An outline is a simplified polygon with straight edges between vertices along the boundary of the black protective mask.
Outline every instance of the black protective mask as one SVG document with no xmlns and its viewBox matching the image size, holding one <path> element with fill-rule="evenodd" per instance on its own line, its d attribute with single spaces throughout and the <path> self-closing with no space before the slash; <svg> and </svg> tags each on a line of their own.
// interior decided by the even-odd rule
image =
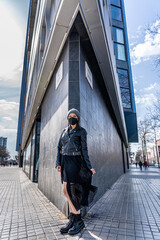
<svg viewBox="0 0 160 240">
<path fill-rule="evenodd" d="M 69 123 L 72 125 L 76 125 L 74 124 L 78 123 L 78 119 L 73 117 L 71 117 L 70 119 L 69 117 Z"/>
</svg>

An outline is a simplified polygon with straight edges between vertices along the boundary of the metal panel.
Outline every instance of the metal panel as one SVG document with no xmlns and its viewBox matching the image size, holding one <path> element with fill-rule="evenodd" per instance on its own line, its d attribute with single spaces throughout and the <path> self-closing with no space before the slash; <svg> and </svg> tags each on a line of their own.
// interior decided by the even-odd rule
<svg viewBox="0 0 160 240">
<path fill-rule="evenodd" d="M 109 15 L 108 17 L 108 21 L 106 20 L 104 26 L 103 17 L 98 5 L 98 1 L 94 0 L 81 0 L 81 10 L 78 5 L 79 1 L 66 0 L 62 1 L 59 7 L 54 25 L 52 27 L 51 32 L 49 37 L 49 41 L 46 47 L 39 74 L 38 78 L 37 87 L 34 97 L 32 99 L 32 104 L 30 110 L 26 116 L 26 121 L 23 139 L 23 148 L 24 146 L 35 117 L 36 115 L 37 109 L 41 102 L 50 79 L 50 77 L 56 65 L 57 60 L 68 35 L 68 33 L 73 23 L 77 13 L 79 9 L 80 10 L 84 21 L 88 31 L 89 35 L 91 41 L 99 64 L 101 69 L 110 98 L 115 115 L 121 132 L 121 134 L 126 146 L 128 141 L 127 136 L 121 99 L 115 60 L 110 26 L 109 25 Z"/>
</svg>

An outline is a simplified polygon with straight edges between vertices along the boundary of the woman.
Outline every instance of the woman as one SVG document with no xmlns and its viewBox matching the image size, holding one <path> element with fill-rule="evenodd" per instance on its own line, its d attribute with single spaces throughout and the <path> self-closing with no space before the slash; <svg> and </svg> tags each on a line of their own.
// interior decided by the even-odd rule
<svg viewBox="0 0 160 240">
<path fill-rule="evenodd" d="M 59 140 L 57 157 L 56 166 L 58 172 L 61 172 L 61 178 L 63 185 L 63 191 L 68 201 L 70 214 L 69 215 L 69 221 L 66 226 L 60 229 L 60 233 L 67 233 L 71 235 L 77 234 L 79 232 L 85 227 L 83 220 L 81 219 L 81 215 L 80 210 L 81 206 L 87 206 L 92 201 L 95 194 L 97 190 L 97 188 L 91 185 L 91 180 L 92 176 L 97 172 L 93 169 L 89 160 L 88 154 L 87 143 L 87 133 L 85 129 L 81 127 L 79 122 L 80 120 L 80 114 L 78 110 L 73 107 L 67 114 L 68 123 L 68 127 L 63 130 Z M 90 201 L 89 198 L 92 194 L 92 198 Z"/>
</svg>

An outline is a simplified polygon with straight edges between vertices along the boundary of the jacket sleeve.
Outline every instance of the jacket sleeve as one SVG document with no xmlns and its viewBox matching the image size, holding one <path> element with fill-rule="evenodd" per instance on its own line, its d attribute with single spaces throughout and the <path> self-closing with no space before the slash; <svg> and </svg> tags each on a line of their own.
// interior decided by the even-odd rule
<svg viewBox="0 0 160 240">
<path fill-rule="evenodd" d="M 57 152 L 57 157 L 56 164 L 55 169 L 56 167 L 61 165 L 61 156 L 60 152 L 62 147 L 61 138 L 64 131 L 64 129 L 60 136 L 58 143 Z"/>
<path fill-rule="evenodd" d="M 92 168 L 89 158 L 88 154 L 87 141 L 87 133 L 85 129 L 83 129 L 81 135 L 81 144 L 82 150 L 81 148 L 82 152 L 82 156 L 84 159 L 88 168 L 91 169 L 92 169 Z"/>
</svg>

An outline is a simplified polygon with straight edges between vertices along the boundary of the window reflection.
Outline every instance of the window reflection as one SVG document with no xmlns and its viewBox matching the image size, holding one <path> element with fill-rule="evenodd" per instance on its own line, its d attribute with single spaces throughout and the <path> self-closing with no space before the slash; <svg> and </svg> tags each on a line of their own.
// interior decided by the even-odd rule
<svg viewBox="0 0 160 240">
<path fill-rule="evenodd" d="M 129 87 L 129 82 L 128 75 L 128 71 L 123 69 L 117 69 L 118 73 L 120 87 L 130 88 Z"/>
<path fill-rule="evenodd" d="M 125 46 L 121 44 L 115 43 L 114 42 L 114 47 L 115 51 L 116 59 L 124 61 L 126 61 L 125 50 Z"/>
<path fill-rule="evenodd" d="M 120 21 L 122 21 L 122 16 L 121 9 L 115 6 L 111 5 L 111 15 L 113 19 Z"/>
<path fill-rule="evenodd" d="M 125 47 L 124 42 L 124 33 L 123 29 L 115 27 L 111 28 L 113 29 L 113 34 L 114 46 L 116 59 L 124 61 L 126 61 Z"/>
<path fill-rule="evenodd" d="M 40 139 L 40 134 L 41 122 L 36 122 L 36 138 L 35 153 L 35 166 L 34 177 L 34 181 L 37 182 L 38 182 L 38 178 L 39 166 L 39 155 Z"/>
<path fill-rule="evenodd" d="M 39 154 L 40 136 L 40 132 L 41 122 L 39 121 L 37 121 L 30 136 L 29 140 L 26 147 L 24 151 L 23 169 L 31 180 L 31 181 L 38 182 L 38 178 L 39 162 Z"/>
<path fill-rule="evenodd" d="M 115 5 L 119 7 L 121 7 L 121 3 L 120 0 L 111 0 L 111 4 Z"/>
<path fill-rule="evenodd" d="M 30 170 L 30 164 L 31 150 L 31 139 L 29 139 L 28 145 L 26 149 L 25 160 L 25 171 L 29 176 Z"/>
<path fill-rule="evenodd" d="M 123 29 L 115 27 L 113 27 L 113 38 L 114 42 L 115 42 L 119 43 L 124 44 L 124 38 Z"/>
<path fill-rule="evenodd" d="M 131 108 L 131 104 L 130 93 L 129 89 L 121 88 L 120 87 L 121 93 L 122 103 L 124 108 Z"/>
</svg>

